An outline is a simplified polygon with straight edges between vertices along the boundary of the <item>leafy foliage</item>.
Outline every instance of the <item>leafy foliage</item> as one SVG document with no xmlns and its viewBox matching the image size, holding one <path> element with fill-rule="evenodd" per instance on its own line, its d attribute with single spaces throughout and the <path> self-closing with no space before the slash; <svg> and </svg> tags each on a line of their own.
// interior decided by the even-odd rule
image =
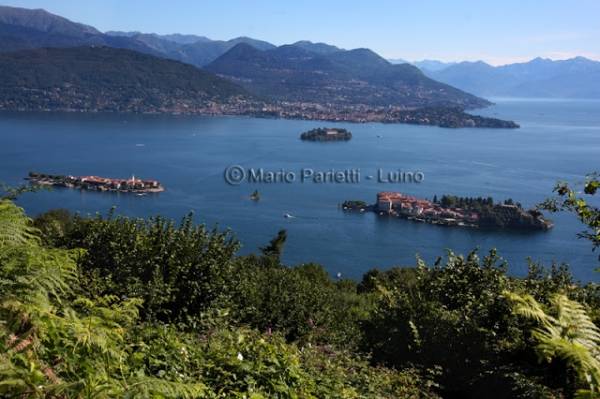
<svg viewBox="0 0 600 399">
<path fill-rule="evenodd" d="M 82 296 L 72 288 L 78 286 L 76 258 L 82 253 L 77 250 L 52 249 L 39 246 L 39 240 L 30 236 L 32 231 L 29 222 L 20 209 L 10 202 L 4 201 L 0 215 L 2 231 L 16 232 L 18 239 L 4 240 L 0 243 L 0 394 L 6 397 L 94 397 L 99 398 L 122 397 L 141 397 L 137 376 L 130 373 L 123 361 L 127 353 L 126 332 L 135 322 L 140 301 L 136 299 L 120 301 L 113 297 L 105 297 L 95 301 Z M 183 397 L 201 394 L 202 386 L 176 384 L 148 378 L 144 389 L 152 393 L 161 392 Z M 163 390 L 166 384 L 170 390 Z"/>
<path fill-rule="evenodd" d="M 31 240 L 35 239 L 35 230 L 32 228 L 30 219 L 25 216 L 23 210 L 7 199 L 0 200 L 0 245 L 5 246 L 11 246 L 23 244 Z"/>
<path fill-rule="evenodd" d="M 415 365 L 435 373 L 435 380 L 440 384 L 443 395 L 451 397 L 549 397 L 550 393 L 565 389 L 564 380 L 558 383 L 554 371 L 541 367 L 530 354 L 530 344 L 525 333 L 529 327 L 514 314 L 503 293 L 511 289 L 525 289 L 546 302 L 556 290 L 573 291 L 573 283 L 564 268 L 553 268 L 548 274 L 532 263 L 529 275 L 522 280 L 506 276 L 506 265 L 493 251 L 482 259 L 474 252 L 465 257 L 449 252 L 444 262 L 440 258 L 432 268 L 420 261 L 416 269 L 393 269 L 387 272 L 370 271 L 359 285 L 360 291 L 377 293 L 378 302 L 371 318 L 365 322 L 363 349 L 372 352 L 374 361 L 395 367 Z"/>
<path fill-rule="evenodd" d="M 223 289 L 233 266 L 233 256 L 240 245 L 226 232 L 208 231 L 202 226 L 193 226 L 191 214 L 183 219 L 178 229 L 172 222 L 159 217 L 146 221 L 109 216 L 106 220 L 99 216 L 92 219 L 75 218 L 64 240 L 64 244 L 72 248 L 85 248 L 86 252 L 80 261 L 81 272 L 90 292 L 99 296 L 109 294 L 121 297 L 135 297 L 143 299 L 142 317 L 147 320 L 177 322 L 192 326 L 203 311 L 213 304 L 225 298 L 228 294 Z"/>
<path fill-rule="evenodd" d="M 582 193 L 565 182 L 559 182 L 553 190 L 557 193 L 557 197 L 548 199 L 543 203 L 539 205 L 539 207 L 553 212 L 566 211 L 574 213 L 587 229 L 579 234 L 579 237 L 590 240 L 595 251 L 600 245 L 600 209 L 590 204 L 590 201 L 600 188 L 600 179 L 598 173 L 593 173 L 588 175 L 583 187 Z"/>
<path fill-rule="evenodd" d="M 234 319 L 264 331 L 274 331 L 282 334 L 290 340 L 299 340 L 311 343 L 334 343 L 345 348 L 355 346 L 361 334 L 359 320 L 366 318 L 368 299 L 357 295 L 355 283 L 347 281 L 333 282 L 326 271 L 320 265 L 310 264 L 302 265 L 291 269 L 271 262 L 271 258 L 265 259 L 250 257 L 239 262 L 234 281 L 231 286 L 232 296 L 235 300 L 231 302 Z"/>
<path fill-rule="evenodd" d="M 546 311 L 542 304 L 538 303 L 532 296 L 527 294 L 521 295 L 508 292 L 504 293 L 513 305 L 515 313 L 533 321 L 539 326 L 532 329 L 532 336 L 537 342 L 536 350 L 541 360 L 549 362 L 557 358 L 564 361 L 577 372 L 580 382 L 587 385 L 590 389 L 578 391 L 578 397 L 600 397 L 600 329 L 594 324 L 583 306 L 563 295 L 557 294 L 550 299 L 551 313 Z"/>
<path fill-rule="evenodd" d="M 436 397 L 429 388 L 432 384 L 423 379 L 413 370 L 398 371 L 373 367 L 355 354 L 336 351 L 330 347 L 289 343 L 279 334 L 235 326 L 227 311 L 219 310 L 214 295 L 192 296 L 188 312 L 175 315 L 172 320 L 180 321 L 184 315 L 197 315 L 186 322 L 160 323 L 154 315 L 172 315 L 154 310 L 170 309 L 171 303 L 181 299 L 176 295 L 145 309 L 142 299 L 107 292 L 134 292 L 138 279 L 120 281 L 98 277 L 99 268 L 90 273 L 82 270 L 81 265 L 96 265 L 91 261 L 118 260 L 117 267 L 130 267 L 131 274 L 138 272 L 121 252 L 126 247 L 114 244 L 129 245 L 134 260 L 151 255 L 150 248 L 166 252 L 166 259 L 178 258 L 186 264 L 171 263 L 172 270 L 191 280 L 190 286 L 175 280 L 164 289 L 174 290 L 176 285 L 185 288 L 185 294 L 193 294 L 208 272 L 215 261 L 228 261 L 237 244 L 222 234 L 193 227 L 188 217 L 178 229 L 160 219 L 147 223 L 119 218 L 83 220 L 56 211 L 42 216 L 36 221 L 45 237 L 41 241 L 31 234 L 38 233 L 20 209 L 7 200 L 0 216 L 4 231 L 24 232 L 18 240 L 3 241 L 0 246 L 0 397 L 65 398 L 207 398 L 228 397 L 251 398 L 306 398 L 325 397 L 358 398 L 406 397 L 417 398 Z M 76 237 L 88 246 L 88 250 L 52 248 L 41 245 L 50 242 L 65 244 Z M 113 239 L 112 258 L 93 255 L 109 237 Z M 147 284 L 166 285 L 165 279 L 152 279 Z M 139 318 L 139 310 L 147 312 L 146 323 Z M 204 283 L 217 281 L 217 274 Z M 46 229 L 50 225 L 58 225 L 57 229 Z"/>
</svg>

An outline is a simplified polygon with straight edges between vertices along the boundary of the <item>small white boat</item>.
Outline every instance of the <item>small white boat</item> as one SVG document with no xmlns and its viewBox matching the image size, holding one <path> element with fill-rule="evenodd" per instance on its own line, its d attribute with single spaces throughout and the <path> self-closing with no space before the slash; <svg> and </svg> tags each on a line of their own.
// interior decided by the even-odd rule
<svg viewBox="0 0 600 399">
<path fill-rule="evenodd" d="M 288 213 L 285 213 L 284 216 L 284 218 L 294 218 L 296 217 Z"/>
</svg>

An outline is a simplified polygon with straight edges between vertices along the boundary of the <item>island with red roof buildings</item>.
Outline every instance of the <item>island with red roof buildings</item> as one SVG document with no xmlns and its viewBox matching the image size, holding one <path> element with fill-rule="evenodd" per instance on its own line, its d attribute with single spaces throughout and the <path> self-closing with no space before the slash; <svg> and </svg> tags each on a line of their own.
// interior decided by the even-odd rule
<svg viewBox="0 0 600 399">
<path fill-rule="evenodd" d="M 85 190 L 122 192 L 142 194 L 145 193 L 157 193 L 165 190 L 158 180 L 145 180 L 137 178 L 134 176 L 128 179 L 112 178 L 93 176 L 55 175 L 30 172 L 26 179 L 35 185 L 53 186 L 71 188 L 77 188 Z"/>
<path fill-rule="evenodd" d="M 375 204 L 370 205 L 363 201 L 346 201 L 342 204 L 342 208 L 347 211 L 373 211 L 382 216 L 390 216 L 419 222 L 445 226 L 454 226 L 495 229 L 530 230 L 548 230 L 553 227 L 553 223 L 544 217 L 542 213 L 535 209 L 526 210 L 519 204 L 510 199 L 500 203 L 495 203 L 491 197 L 484 198 L 480 197 L 474 198 L 445 195 L 438 200 L 436 195 L 432 201 L 396 192 L 379 192 Z"/>
</svg>

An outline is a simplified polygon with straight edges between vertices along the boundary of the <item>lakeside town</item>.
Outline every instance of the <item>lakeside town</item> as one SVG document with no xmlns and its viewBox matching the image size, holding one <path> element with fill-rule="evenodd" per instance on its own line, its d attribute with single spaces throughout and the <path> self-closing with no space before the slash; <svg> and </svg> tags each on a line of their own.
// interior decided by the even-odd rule
<svg viewBox="0 0 600 399">
<path fill-rule="evenodd" d="M 382 215 L 386 215 L 434 225 L 500 229 L 531 230 L 548 230 L 553 227 L 553 223 L 545 218 L 542 213 L 535 209 L 525 210 L 521 205 L 510 200 L 495 204 L 492 198 L 467 198 L 451 196 L 443 196 L 438 202 L 437 195 L 432 201 L 411 196 L 398 192 L 379 192 L 375 204 L 369 205 L 363 201 L 346 201 L 341 205 L 345 211 L 372 211 Z"/>
<path fill-rule="evenodd" d="M 420 108 L 397 106 L 372 106 L 360 104 L 354 105 L 327 105 L 301 102 L 301 103 L 280 102 L 275 104 L 266 104 L 258 109 L 244 109 L 242 113 L 258 117 L 272 117 L 289 119 L 314 120 L 337 122 L 368 123 L 396 123 L 420 125 L 428 125 L 451 128 L 520 128 L 518 124 L 512 121 L 469 114 L 459 107 L 451 106 L 433 106 Z"/>
<path fill-rule="evenodd" d="M 28 94 L 36 93 L 35 98 L 24 101 L 18 100 L 23 94 L 15 93 L 9 98 L 0 98 L 0 111 L 81 112 L 117 112 L 149 114 L 193 115 L 216 116 L 248 116 L 262 118 L 275 118 L 332 122 L 369 123 L 395 123 L 438 126 L 448 128 L 519 128 L 518 124 L 512 121 L 469 114 L 459 107 L 439 106 L 420 108 L 397 106 L 375 106 L 360 104 L 353 105 L 325 104 L 306 102 L 270 102 L 254 101 L 240 96 L 231 98 L 226 101 L 214 101 L 201 98 L 181 98 L 169 96 L 163 93 L 156 93 L 157 100 L 150 103 L 143 101 L 123 101 L 102 90 L 98 93 L 81 93 L 73 87 L 46 89 L 29 89 Z"/>
<path fill-rule="evenodd" d="M 111 178 L 95 176 L 87 176 L 55 175 L 30 172 L 27 178 L 32 185 L 53 186 L 69 188 L 78 188 L 83 190 L 120 192 L 141 194 L 161 192 L 165 190 L 158 180 L 145 180 L 137 178 L 132 175 L 130 179 Z"/>
</svg>

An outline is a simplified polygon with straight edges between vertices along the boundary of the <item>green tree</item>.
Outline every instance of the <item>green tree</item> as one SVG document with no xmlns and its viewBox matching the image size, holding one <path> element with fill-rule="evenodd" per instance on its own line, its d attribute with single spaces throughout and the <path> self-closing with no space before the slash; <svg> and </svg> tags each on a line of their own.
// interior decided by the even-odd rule
<svg viewBox="0 0 600 399">
<path fill-rule="evenodd" d="M 285 243 L 287 239 L 287 232 L 284 228 L 278 232 L 276 237 L 273 238 L 267 246 L 260 248 L 260 249 L 264 256 L 272 258 L 279 261 L 282 254 Z"/>
<path fill-rule="evenodd" d="M 571 187 L 567 182 L 560 182 L 555 186 L 554 191 L 558 196 L 547 200 L 537 207 L 553 212 L 566 211 L 574 213 L 582 223 L 586 226 L 586 229 L 577 235 L 592 242 L 593 251 L 600 247 L 600 208 L 589 204 L 592 197 L 597 193 L 600 186 L 600 179 L 597 173 L 592 173 L 587 176 L 583 186 L 583 193 L 577 188 Z"/>
<path fill-rule="evenodd" d="M 64 239 L 64 244 L 70 248 L 83 248 L 87 251 L 78 261 L 83 280 L 90 293 L 100 296 L 109 294 L 121 297 L 136 297 L 144 300 L 140 314 L 144 320 L 181 323 L 193 328 L 203 312 L 219 302 L 226 301 L 229 295 L 228 285 L 239 244 L 228 231 L 207 230 L 204 225 L 194 226 L 191 214 L 184 218 L 178 227 L 171 221 L 158 217 L 144 220 L 110 216 L 106 218 L 98 216 L 89 220 L 76 216 Z"/>
</svg>

